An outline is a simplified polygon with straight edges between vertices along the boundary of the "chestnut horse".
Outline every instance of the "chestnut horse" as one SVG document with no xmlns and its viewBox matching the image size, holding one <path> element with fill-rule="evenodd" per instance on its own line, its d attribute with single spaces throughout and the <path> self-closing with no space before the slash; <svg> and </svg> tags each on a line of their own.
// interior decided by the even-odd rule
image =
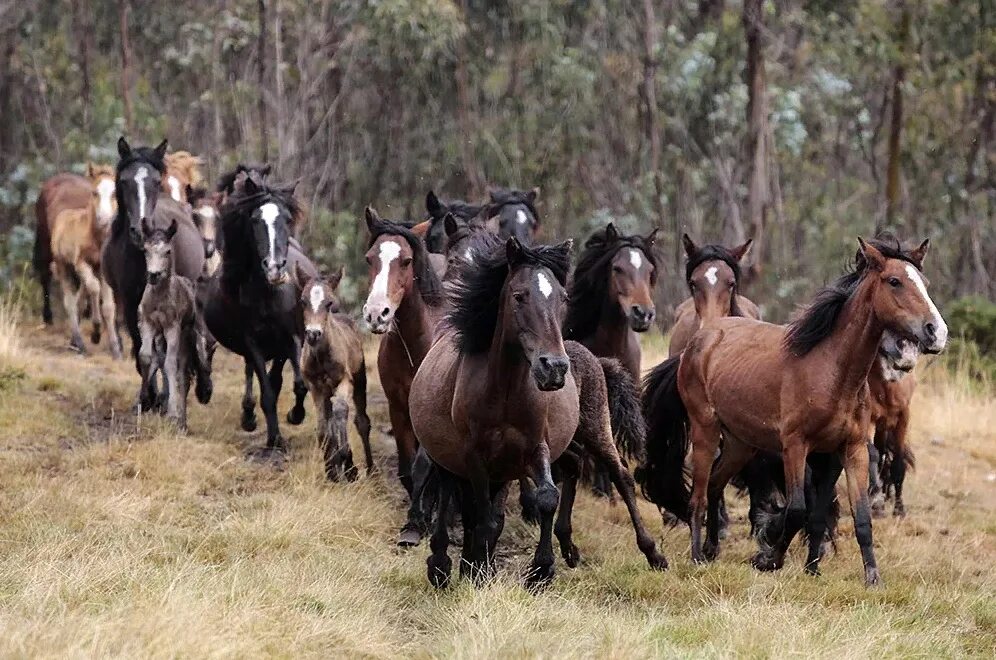
<svg viewBox="0 0 996 660">
<path fill-rule="evenodd" d="M 430 190 L 426 197 L 426 208 L 430 225 L 425 237 L 425 243 L 429 253 L 443 254 L 447 253 L 447 234 L 444 221 L 447 215 L 451 215 L 454 222 L 461 226 L 469 225 L 484 209 L 484 205 L 473 205 L 461 200 L 451 200 L 444 202 L 435 195 L 434 191 Z"/>
<path fill-rule="evenodd" d="M 479 579 L 491 573 L 494 551 L 504 523 L 504 502 L 509 482 L 529 475 L 537 485 L 537 500 L 541 517 L 540 539 L 527 580 L 530 585 L 546 584 L 554 576 L 552 538 L 559 493 L 553 479 L 553 465 L 573 441 L 586 448 L 600 447 L 599 459 L 615 458 L 610 466 L 614 481 L 634 495 L 633 483 L 614 450 L 609 429 L 610 415 L 601 366 L 592 354 L 577 343 L 562 341 L 561 325 L 566 309 L 566 282 L 571 242 L 529 249 L 512 236 L 505 243 L 488 235 L 492 246 L 479 252 L 453 283 L 448 327 L 426 355 L 411 387 L 410 404 L 413 426 L 428 455 L 442 468 L 439 507 L 427 567 L 428 578 L 436 587 L 447 584 L 452 564 L 447 554 L 447 510 L 459 480 L 462 484 L 464 540 L 462 570 Z M 655 568 L 666 568 L 666 562 L 641 524 L 638 528 L 639 545 Z M 579 406 L 580 391 L 591 390 L 591 378 L 603 378 L 599 405 Z M 578 553 L 570 540 L 569 525 L 557 533 L 569 564 L 576 565 Z M 563 507 L 569 522 L 572 501 Z M 632 500 L 634 524 L 640 520 Z"/>
<path fill-rule="evenodd" d="M 648 378 L 648 401 L 670 412 L 666 424 L 652 424 L 648 446 L 657 444 L 670 458 L 646 476 L 660 484 L 660 504 L 691 524 L 692 560 L 698 563 L 716 558 L 719 547 L 719 497 L 728 481 L 761 449 L 783 456 L 788 501 L 782 537 L 769 555 L 755 556 L 753 565 L 762 570 L 780 569 L 789 543 L 806 521 L 805 471 L 807 457 L 812 451 L 827 463 L 814 473 L 814 494 L 807 526 L 810 547 L 805 570 L 817 574 L 828 509 L 841 468 L 845 469 L 855 530 L 869 587 L 881 581 L 872 546 L 872 528 L 868 492 L 868 454 L 866 444 L 870 431 L 868 377 L 886 329 L 918 343 L 923 351 L 937 354 L 946 346 L 948 329 L 927 292 L 925 279 L 916 265 L 898 250 L 880 249 L 859 239 L 862 258 L 857 268 L 820 292 L 805 313 L 787 328 L 743 318 L 721 317 L 698 332 L 681 355 L 662 364 Z M 689 441 L 692 448 L 692 493 L 682 474 Z M 703 548 L 702 529 L 708 500 L 707 540 Z M 928 244 L 924 242 L 915 261 L 919 264 Z M 713 467 L 722 435 L 723 451 Z"/>
<path fill-rule="evenodd" d="M 90 163 L 87 167 L 87 176 L 92 192 L 85 207 L 61 209 L 49 225 L 52 275 L 59 281 L 71 333 L 70 346 L 81 353 L 86 352 L 80 329 L 78 302 L 82 293 L 88 295 L 93 325 L 91 339 L 94 344 L 99 344 L 101 335 L 101 321 L 108 330 L 110 348 L 113 358 L 121 358 L 120 340 L 113 325 L 114 315 L 114 298 L 109 286 L 102 276 L 100 265 L 101 250 L 116 212 L 114 169 L 108 166 L 97 166 Z"/>
<path fill-rule="evenodd" d="M 415 374 L 433 341 L 435 326 L 442 314 L 442 284 L 434 269 L 421 235 L 401 223 L 382 219 L 372 207 L 366 207 L 365 218 L 370 237 L 366 257 L 369 268 L 370 289 L 363 310 L 364 321 L 373 333 L 383 335 L 378 354 L 378 371 L 383 389 L 388 401 L 391 424 L 398 451 L 398 477 L 410 496 L 412 490 L 411 465 L 418 447 L 409 412 L 409 394 Z M 429 222 L 417 225 L 422 233 L 429 228 Z"/>
<path fill-rule="evenodd" d="M 489 203 L 485 206 L 483 217 L 488 228 L 502 237 L 515 236 L 524 246 L 533 243 L 540 226 L 540 218 L 535 205 L 539 192 L 539 188 L 534 188 L 528 192 L 514 189 L 499 188 L 489 191 Z"/>
<path fill-rule="evenodd" d="M 188 188 L 199 186 L 203 179 L 199 168 L 203 163 L 202 159 L 186 151 L 177 151 L 165 155 L 164 160 L 166 167 L 165 176 L 161 180 L 162 191 L 167 193 L 175 202 L 188 202 Z"/>
</svg>

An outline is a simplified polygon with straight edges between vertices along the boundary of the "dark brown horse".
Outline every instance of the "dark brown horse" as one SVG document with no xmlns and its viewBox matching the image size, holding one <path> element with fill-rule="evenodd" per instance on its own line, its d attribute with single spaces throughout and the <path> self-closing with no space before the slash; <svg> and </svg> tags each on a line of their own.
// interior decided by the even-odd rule
<svg viewBox="0 0 996 660">
<path fill-rule="evenodd" d="M 547 583 L 554 575 L 552 541 L 559 493 L 554 481 L 553 466 L 573 441 L 586 448 L 599 447 L 599 459 L 615 458 L 610 467 L 615 482 L 633 496 L 633 483 L 615 452 L 610 432 L 610 411 L 605 393 L 598 405 L 579 406 L 579 392 L 592 389 L 586 378 L 605 378 L 598 360 L 578 344 L 563 341 L 561 325 L 566 309 L 566 283 L 571 243 L 532 249 L 521 245 L 513 236 L 506 243 L 488 235 L 492 246 L 479 251 L 453 284 L 447 330 L 440 337 L 423 361 L 411 388 L 410 403 L 413 427 L 427 452 L 443 470 L 436 527 L 431 540 L 432 554 L 428 560 L 428 578 L 436 587 L 448 583 L 452 563 L 447 555 L 447 510 L 457 484 L 462 482 L 463 560 L 461 571 L 480 577 L 489 574 L 504 520 L 504 504 L 508 483 L 528 475 L 537 485 L 537 501 L 541 517 L 540 539 L 527 580 L 532 585 Z M 572 566 L 577 563 L 577 551 L 570 539 L 570 502 L 565 503 L 566 525 L 557 524 L 562 551 Z M 638 542 L 655 568 L 667 566 L 641 523 L 638 527 Z M 635 524 L 640 523 L 634 500 L 631 509 Z"/>
<path fill-rule="evenodd" d="M 435 195 L 434 191 L 430 190 L 426 197 L 426 208 L 431 225 L 425 236 L 425 244 L 430 253 L 445 254 L 447 250 L 447 234 L 444 220 L 448 214 L 459 226 L 471 225 L 484 208 L 484 205 L 474 205 L 458 199 L 449 200 L 444 202 Z"/>
<path fill-rule="evenodd" d="M 807 526 L 809 541 L 808 572 L 817 573 L 828 508 L 841 467 L 846 471 L 848 491 L 868 586 L 881 580 L 874 556 L 868 489 L 868 455 L 866 444 L 870 431 L 868 375 L 877 356 L 885 329 L 916 342 L 925 352 L 939 353 L 947 343 L 947 327 L 930 298 L 921 271 L 898 250 L 882 250 L 859 239 L 862 258 L 857 268 L 820 293 L 803 315 L 787 328 L 736 317 L 719 318 L 696 334 L 681 356 L 664 362 L 648 377 L 648 401 L 667 415 L 652 415 L 648 451 L 670 456 L 646 476 L 662 485 L 660 504 L 691 524 L 693 562 L 715 559 L 719 548 L 719 500 L 726 483 L 761 449 L 783 456 L 788 503 L 782 537 L 769 554 L 756 556 L 755 566 L 766 571 L 781 567 L 788 544 L 806 521 L 805 468 L 810 452 L 822 457 L 828 465 L 814 471 L 814 494 Z M 692 447 L 692 493 L 682 475 L 688 444 Z M 702 531 L 708 502 L 707 540 L 703 548 Z M 722 435 L 723 451 L 713 467 Z M 926 249 L 926 241 L 919 250 L 918 264 Z"/>
<path fill-rule="evenodd" d="M 505 188 L 498 188 L 489 191 L 489 203 L 485 206 L 483 217 L 488 228 L 503 237 L 515 236 L 524 246 L 533 242 L 540 228 L 540 219 L 535 203 L 539 193 L 539 187 L 528 191 Z"/>
</svg>

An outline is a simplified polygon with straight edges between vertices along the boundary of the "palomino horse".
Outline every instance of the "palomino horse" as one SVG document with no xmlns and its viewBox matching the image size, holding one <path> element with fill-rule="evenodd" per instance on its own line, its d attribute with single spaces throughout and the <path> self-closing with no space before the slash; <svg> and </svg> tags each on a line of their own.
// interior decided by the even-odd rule
<svg viewBox="0 0 996 660">
<path fill-rule="evenodd" d="M 661 425 L 663 415 L 652 415 L 649 449 L 669 456 L 647 478 L 658 481 L 658 503 L 690 523 L 693 562 L 715 559 L 719 548 L 719 501 L 725 485 L 759 449 L 783 456 L 788 503 L 783 534 L 770 555 L 754 557 L 755 566 L 765 571 L 781 567 L 788 544 L 806 521 L 805 461 L 811 452 L 821 455 L 826 464 L 814 472 L 814 494 L 807 526 L 809 544 L 806 571 L 817 574 L 828 507 L 842 466 L 847 475 L 848 491 L 868 586 L 880 581 L 872 544 L 872 528 L 868 492 L 868 455 L 866 444 L 870 431 L 868 377 L 886 329 L 918 343 L 925 352 L 938 353 L 947 345 L 947 327 L 929 296 L 921 271 L 898 250 L 880 249 L 859 239 L 862 257 L 859 266 L 822 291 L 799 319 L 786 328 L 734 316 L 717 319 L 697 333 L 680 357 L 663 362 L 647 380 L 650 405 L 670 413 Z M 688 443 L 692 446 L 692 494 L 682 475 Z M 702 530 L 708 500 L 707 540 L 703 548 Z M 722 455 L 713 467 L 721 436 L 724 440 Z"/>
<path fill-rule="evenodd" d="M 418 447 L 409 412 L 409 394 L 415 373 L 432 344 L 435 325 L 442 313 L 442 284 L 432 265 L 421 237 L 399 222 L 382 219 L 372 207 L 366 207 L 365 218 L 370 237 L 366 257 L 369 268 L 370 289 L 363 310 L 364 320 L 373 333 L 383 335 L 378 354 L 378 370 L 382 386 L 388 401 L 391 424 L 398 450 L 398 477 L 408 493 L 412 492 L 411 465 Z M 420 230 L 428 230 L 428 223 L 421 223 Z"/>
<path fill-rule="evenodd" d="M 188 204 L 190 204 L 193 217 L 204 243 L 205 263 L 204 275 L 209 277 L 214 275 L 220 267 L 221 262 L 220 245 L 221 236 L 218 231 L 218 220 L 223 194 L 218 192 L 211 192 L 204 188 L 197 188 L 188 186 L 186 191 Z"/>
<path fill-rule="evenodd" d="M 202 159 L 186 151 L 177 151 L 165 155 L 164 160 L 166 167 L 165 176 L 161 180 L 162 191 L 167 193 L 175 202 L 188 202 L 188 188 L 200 185 L 203 179 L 199 168 L 203 163 Z"/>
<path fill-rule="evenodd" d="M 686 282 L 691 296 L 679 305 L 675 311 L 675 320 L 669 344 L 669 358 L 679 354 L 699 328 L 717 318 L 729 316 L 739 316 L 760 320 L 760 312 L 754 303 L 738 293 L 741 280 L 739 263 L 749 251 L 752 239 L 733 249 L 718 245 L 697 246 L 687 234 L 683 234 L 682 239 L 686 255 Z"/>
<path fill-rule="evenodd" d="M 484 217 L 489 228 L 503 237 L 515 236 L 524 246 L 532 243 L 540 227 L 540 219 L 535 204 L 540 188 L 534 188 L 528 191 L 500 188 L 489 191 L 489 203 L 485 206 Z"/>
<path fill-rule="evenodd" d="M 508 482 L 529 475 L 537 485 L 537 500 L 541 516 L 540 539 L 527 580 L 532 585 L 544 584 L 554 577 L 552 538 L 559 493 L 553 479 L 553 465 L 574 440 L 587 448 L 601 446 L 600 459 L 615 454 L 610 433 L 609 408 L 604 389 L 599 404 L 579 406 L 579 393 L 592 385 L 583 381 L 603 377 L 600 362 L 580 345 L 562 340 L 561 325 L 566 308 L 566 280 L 569 267 L 570 242 L 533 249 L 521 245 L 513 236 L 506 243 L 487 235 L 492 245 L 479 251 L 453 284 L 449 326 L 430 350 L 411 385 L 410 405 L 413 425 L 427 452 L 442 469 L 439 507 L 427 570 L 430 582 L 439 587 L 448 583 L 452 563 L 447 555 L 447 511 L 457 479 L 463 480 L 462 511 L 464 534 L 462 569 L 476 578 L 490 574 L 495 546 L 502 530 Z M 645 530 L 638 530 L 639 545 L 655 568 L 666 568 L 666 562 Z M 565 557 L 575 566 L 578 552 L 570 540 L 569 521 L 571 503 L 564 507 L 568 520 L 565 538 L 558 532 Z M 633 485 L 616 453 L 612 467 L 614 480 L 634 494 Z M 578 434 L 599 435 L 598 441 Z"/>
<path fill-rule="evenodd" d="M 165 170 L 164 155 L 168 144 L 165 140 L 154 149 L 146 147 L 132 149 L 123 136 L 118 142 L 119 161 L 116 168 L 116 195 L 118 211 L 111 228 L 111 233 L 103 247 L 101 265 L 104 276 L 113 291 L 115 301 L 123 312 L 125 323 L 132 341 L 132 353 L 136 361 L 136 369 L 141 369 L 138 361 L 141 339 L 138 323 L 138 308 L 146 283 L 146 265 L 141 224 L 147 220 L 152 228 L 166 228 L 176 219 L 178 228 L 172 242 L 175 273 L 196 282 L 204 267 L 204 253 L 201 239 L 187 206 L 166 198 L 160 199 L 161 179 Z M 139 401 L 159 401 L 154 383 L 149 391 L 140 393 Z"/>
<path fill-rule="evenodd" d="M 345 417 L 340 425 L 335 409 L 334 399 L 343 382 L 350 383 L 355 410 L 354 422 L 363 444 L 367 473 L 372 472 L 373 462 L 369 440 L 370 421 L 366 411 L 367 382 L 365 361 L 361 337 L 352 318 L 340 312 L 336 291 L 344 272 L 341 268 L 329 277 L 306 278 L 301 272 L 296 274 L 299 281 L 303 281 L 301 303 L 304 310 L 305 342 L 301 356 L 302 373 L 313 399 L 318 419 L 318 441 L 323 450 L 326 475 L 329 480 L 355 480 L 358 472 L 354 464 L 345 428 Z"/>
<path fill-rule="evenodd" d="M 307 390 L 300 369 L 301 348 L 304 332 L 303 312 L 298 288 L 289 273 L 294 272 L 310 277 L 317 276 L 317 269 L 290 240 L 298 208 L 293 186 L 282 188 L 267 186 L 256 173 L 241 174 L 222 210 L 222 231 L 225 248 L 219 277 L 210 279 L 204 315 L 208 329 L 221 345 L 245 359 L 247 376 L 251 372 L 260 383 L 260 404 L 266 420 L 267 444 L 260 457 L 277 458 L 286 450 L 277 419 L 277 402 L 283 382 L 282 369 L 289 360 L 293 368 L 295 404 L 286 417 L 290 424 L 300 424 L 305 418 L 303 403 Z M 243 400 L 242 428 L 248 431 L 255 430 L 256 422 L 250 390 Z"/>
<path fill-rule="evenodd" d="M 447 215 L 451 215 L 454 221 L 461 225 L 469 225 L 480 213 L 484 209 L 484 205 L 473 205 L 461 200 L 451 200 L 444 202 L 437 197 L 431 189 L 426 195 L 426 209 L 429 216 L 430 226 L 425 237 L 425 243 L 429 253 L 446 254 L 447 238 L 444 220 Z"/>
<path fill-rule="evenodd" d="M 114 187 L 106 184 L 99 190 L 94 189 L 91 176 L 93 168 L 104 169 L 88 163 L 87 177 L 71 173 L 60 173 L 49 178 L 42 185 L 35 205 L 36 227 L 33 257 L 33 265 L 42 288 L 43 300 L 43 321 L 49 325 L 53 321 L 51 307 L 50 291 L 52 276 L 52 250 L 51 239 L 54 220 L 62 211 L 87 209 L 91 204 L 96 193 L 98 213 L 103 218 L 113 219 Z"/>
<path fill-rule="evenodd" d="M 85 208 L 63 208 L 49 224 L 52 273 L 58 281 L 63 292 L 63 301 L 71 331 L 70 345 L 79 352 L 85 353 L 85 346 L 81 336 L 78 303 L 81 293 L 85 292 L 89 298 L 93 327 L 91 339 L 95 345 L 100 342 L 102 320 L 108 331 L 111 352 L 115 359 L 121 358 L 120 340 L 113 325 L 114 315 L 114 298 L 109 286 L 101 275 L 100 260 L 102 246 L 109 232 L 116 210 L 114 171 L 111 167 L 88 164 L 88 178 L 92 193 Z"/>
</svg>

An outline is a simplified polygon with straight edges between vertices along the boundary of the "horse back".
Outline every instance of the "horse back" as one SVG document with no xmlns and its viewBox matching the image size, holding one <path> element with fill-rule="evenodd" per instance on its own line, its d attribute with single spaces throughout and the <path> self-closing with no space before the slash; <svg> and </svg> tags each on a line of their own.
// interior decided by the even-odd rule
<svg viewBox="0 0 996 660">
<path fill-rule="evenodd" d="M 204 245 L 199 231 L 194 222 L 189 206 L 164 195 L 160 195 L 153 220 L 153 226 L 167 228 L 173 219 L 177 220 L 177 231 L 173 239 L 173 247 L 174 267 L 176 274 L 186 277 L 193 281 L 197 280 L 204 270 Z"/>
<path fill-rule="evenodd" d="M 92 184 L 84 177 L 71 173 L 60 173 L 49 178 L 42 185 L 35 205 L 36 227 L 35 260 L 37 266 L 45 265 L 52 259 L 51 244 L 51 235 L 59 213 L 66 210 L 88 208 L 92 191 Z"/>
</svg>

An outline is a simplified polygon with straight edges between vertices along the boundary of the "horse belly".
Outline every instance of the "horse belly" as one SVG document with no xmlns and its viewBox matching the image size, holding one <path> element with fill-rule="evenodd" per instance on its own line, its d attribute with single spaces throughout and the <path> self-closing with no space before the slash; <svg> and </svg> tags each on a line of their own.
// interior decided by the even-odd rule
<svg viewBox="0 0 996 660">
<path fill-rule="evenodd" d="M 451 341 L 442 340 L 430 349 L 412 380 L 408 401 L 411 423 L 416 436 L 431 458 L 445 469 L 459 476 L 466 476 L 467 471 L 465 462 L 468 434 L 458 429 L 453 421 L 452 412 L 457 370 L 457 355 Z"/>
</svg>

